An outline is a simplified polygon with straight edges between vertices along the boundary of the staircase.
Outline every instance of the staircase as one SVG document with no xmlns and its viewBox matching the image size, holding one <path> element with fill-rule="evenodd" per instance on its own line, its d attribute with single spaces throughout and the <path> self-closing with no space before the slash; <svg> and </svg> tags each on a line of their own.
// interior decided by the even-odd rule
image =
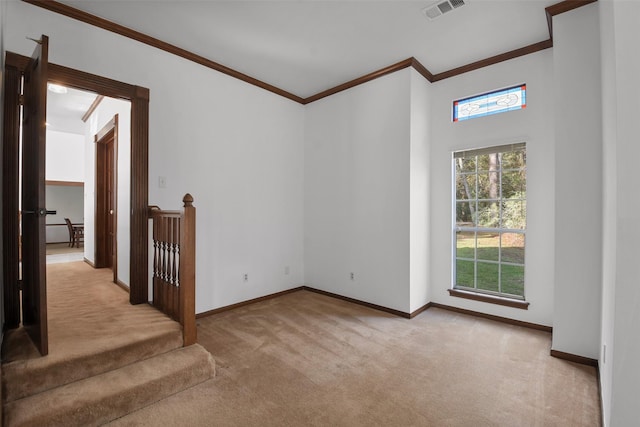
<svg viewBox="0 0 640 427">
<path fill-rule="evenodd" d="M 146 304 L 129 305 L 129 294 L 113 284 L 113 271 L 109 269 L 95 269 L 83 262 L 47 265 L 47 314 L 49 354 L 41 358 L 22 327 L 6 332 L 2 345 L 2 420 L 4 426 L 77 426 L 102 425 L 208 380 L 215 375 L 215 364 L 211 355 L 202 347 L 195 343 L 197 335 L 195 316 L 195 210 L 192 197 L 188 194 L 183 199 L 184 207 L 179 211 L 152 210 L 154 255 L 153 276 L 153 303 L 157 310 Z"/>
<path fill-rule="evenodd" d="M 211 355 L 198 344 L 182 348 L 182 333 L 178 327 L 160 331 L 135 342 L 128 341 L 114 348 L 88 351 L 63 360 L 48 356 L 5 363 L 2 368 L 2 379 L 4 406 L 4 426 L 77 426 L 100 425 L 116 419 L 209 379 L 215 375 L 215 364 Z"/>
</svg>

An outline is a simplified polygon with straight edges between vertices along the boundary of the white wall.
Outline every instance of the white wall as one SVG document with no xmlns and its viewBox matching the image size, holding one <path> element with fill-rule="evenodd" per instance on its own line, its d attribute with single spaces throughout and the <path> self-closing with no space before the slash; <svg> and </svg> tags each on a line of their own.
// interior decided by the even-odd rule
<svg viewBox="0 0 640 427">
<path fill-rule="evenodd" d="M 640 3 L 630 2 L 616 2 L 615 6 L 617 93 L 617 195 L 617 212 L 616 271 L 614 339 L 615 347 L 613 354 L 613 387 L 611 413 L 611 426 L 633 425 L 638 422 L 637 402 L 640 395 L 640 371 L 636 363 L 640 358 L 640 340 L 637 335 L 640 328 L 640 288 L 637 281 L 640 276 L 640 264 L 638 260 L 638 243 L 640 239 L 640 199 L 635 197 L 638 193 L 638 165 L 637 161 L 640 157 L 640 146 L 637 141 L 640 134 L 640 122 L 637 116 L 637 109 L 640 92 L 637 81 L 640 74 L 640 56 L 637 51 L 640 44 Z"/>
<path fill-rule="evenodd" d="M 84 182 L 85 170 L 84 172 L 85 152 L 84 136 L 65 132 L 47 130 L 46 135 L 47 144 L 46 147 L 46 180 Z"/>
<path fill-rule="evenodd" d="M 640 342 L 637 338 L 640 327 L 640 291 L 638 284 L 640 269 L 637 259 L 637 243 L 640 238 L 637 225 L 640 221 L 640 202 L 637 197 L 637 162 L 640 152 L 637 142 L 640 126 L 635 113 L 640 93 L 637 83 L 637 77 L 640 73 L 640 58 L 637 47 L 640 43 L 640 2 L 603 1 L 599 3 L 601 14 L 601 42 L 603 82 L 603 144 L 604 170 L 603 231 L 602 324 L 600 370 L 605 426 L 624 426 L 637 424 L 637 397 L 640 393 L 640 372 L 637 368 L 637 361 L 640 357 Z"/>
<path fill-rule="evenodd" d="M 602 307 L 601 352 L 599 359 L 603 417 L 606 426 L 610 425 L 610 417 L 613 371 L 614 329 L 615 302 L 617 227 L 617 122 L 616 118 L 617 110 L 615 32 L 613 13 L 614 3 L 610 1 L 599 1 L 600 13 L 601 37 L 603 122 L 603 132 L 603 197 L 602 201 L 603 219 L 602 237 L 603 241 L 602 262 Z"/>
<path fill-rule="evenodd" d="M 555 262 L 554 329 L 552 349 L 596 359 L 599 357 L 601 297 L 602 228 L 602 134 L 600 46 L 598 5 L 594 3 L 554 17 L 554 49 L 555 133 L 556 140 L 555 161 L 555 219 L 556 223 L 555 246 Z"/>
<path fill-rule="evenodd" d="M 430 164 L 430 193 L 431 229 L 430 239 L 431 261 L 431 301 L 447 305 L 538 324 L 552 326 L 554 322 L 553 302 L 554 228 L 554 203 L 553 66 L 551 49 L 498 64 L 432 84 Z M 528 311 L 454 297 L 448 294 L 452 279 L 452 152 L 460 150 L 505 144 L 526 141 L 527 153 L 527 220 L 525 266 L 525 298 L 530 303 Z M 527 109 L 452 123 L 452 102 L 457 99 L 523 83 L 527 84 Z"/>
<path fill-rule="evenodd" d="M 409 311 L 413 312 L 430 302 L 430 285 L 429 281 L 430 265 L 430 236 L 429 232 L 430 218 L 430 173 L 429 164 L 430 160 L 429 145 L 431 141 L 430 127 L 431 121 L 431 101 L 430 96 L 431 84 L 412 68 L 411 70 L 410 131 L 410 207 L 409 211 L 410 219 L 410 306 Z"/>
<path fill-rule="evenodd" d="M 46 205 L 48 209 L 57 211 L 56 215 L 46 215 L 46 224 L 64 224 L 62 225 L 52 225 L 46 227 L 46 242 L 50 243 L 69 242 L 69 232 L 65 222 L 65 218 L 69 218 L 72 223 L 83 223 L 84 213 L 83 206 L 84 198 L 82 186 L 54 185 L 46 185 Z"/>
<path fill-rule="evenodd" d="M 411 71 L 406 69 L 309 104 L 305 110 L 305 186 L 304 190 L 305 234 L 305 283 L 312 287 L 405 312 L 409 312 L 409 236 L 410 99 Z M 354 272 L 354 281 L 349 277 Z"/>
<path fill-rule="evenodd" d="M 131 125 L 131 106 L 129 101 L 105 97 L 98 106 L 87 121 L 85 134 L 83 138 L 86 154 L 83 161 L 85 180 L 84 195 L 85 205 L 84 209 L 85 225 L 85 259 L 95 263 L 95 204 L 96 196 L 95 192 L 96 158 L 95 135 L 118 114 L 117 168 L 117 192 L 116 207 L 117 239 L 117 269 L 118 281 L 125 285 L 129 286 L 130 254 L 130 197 Z"/>
<path fill-rule="evenodd" d="M 298 286 L 303 283 L 303 107 L 296 103 L 193 63 L 122 37 L 18 1 L 8 1 L 7 6 L 6 49 L 25 55 L 30 55 L 33 44 L 24 37 L 36 37 L 44 33 L 50 37 L 50 62 L 150 88 L 150 187 L 149 202 L 167 209 L 179 209 L 184 194 L 189 191 L 194 197 L 197 210 L 196 311 L 201 312 Z M 166 177 L 166 188 L 158 188 L 158 176 Z M 248 282 L 242 281 L 245 273 L 250 275 Z"/>
</svg>

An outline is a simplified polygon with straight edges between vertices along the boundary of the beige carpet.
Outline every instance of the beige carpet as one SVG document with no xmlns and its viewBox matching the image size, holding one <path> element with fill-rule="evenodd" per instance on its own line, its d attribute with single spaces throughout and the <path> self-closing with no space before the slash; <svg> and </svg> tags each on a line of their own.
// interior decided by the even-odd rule
<svg viewBox="0 0 640 427">
<path fill-rule="evenodd" d="M 199 320 L 198 341 L 214 355 L 218 377 L 113 422 L 115 426 L 401 426 L 596 426 L 601 424 L 596 369 L 549 357 L 551 334 L 432 308 L 409 320 L 306 291 L 301 291 Z"/>
</svg>

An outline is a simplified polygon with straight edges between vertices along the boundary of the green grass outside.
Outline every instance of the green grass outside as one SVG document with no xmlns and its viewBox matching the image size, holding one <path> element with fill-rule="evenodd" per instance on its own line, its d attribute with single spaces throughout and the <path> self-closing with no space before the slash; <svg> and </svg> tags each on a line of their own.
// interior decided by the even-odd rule
<svg viewBox="0 0 640 427">
<path fill-rule="evenodd" d="M 502 265 L 482 261 L 498 261 L 498 255 L 500 250 L 498 234 L 478 233 L 477 266 L 477 289 L 506 293 L 520 296 L 524 296 L 524 266 Z M 502 249 L 502 262 L 524 263 L 524 235 L 503 234 Z M 474 261 L 461 260 L 456 261 L 456 285 L 474 288 Z M 460 232 L 457 236 L 457 257 L 474 259 L 475 238 L 473 233 Z M 500 279 L 502 289 L 498 288 Z"/>
</svg>

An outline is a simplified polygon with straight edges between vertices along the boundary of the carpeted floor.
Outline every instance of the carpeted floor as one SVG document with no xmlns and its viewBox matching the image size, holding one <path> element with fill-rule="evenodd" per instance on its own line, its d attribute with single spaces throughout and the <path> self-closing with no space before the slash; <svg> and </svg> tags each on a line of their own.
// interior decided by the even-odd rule
<svg viewBox="0 0 640 427">
<path fill-rule="evenodd" d="M 217 377 L 113 422 L 114 426 L 161 425 L 184 426 L 593 426 L 601 425 L 596 369 L 549 357 L 551 334 L 433 308 L 409 320 L 306 291 L 301 291 L 198 320 L 198 342 L 213 354 L 217 365 Z"/>
<path fill-rule="evenodd" d="M 83 253 L 84 249 L 84 245 L 82 243 L 79 248 L 73 247 L 69 247 L 69 244 L 65 242 L 61 243 L 46 243 L 46 255 L 52 255 L 72 253 Z"/>
</svg>

